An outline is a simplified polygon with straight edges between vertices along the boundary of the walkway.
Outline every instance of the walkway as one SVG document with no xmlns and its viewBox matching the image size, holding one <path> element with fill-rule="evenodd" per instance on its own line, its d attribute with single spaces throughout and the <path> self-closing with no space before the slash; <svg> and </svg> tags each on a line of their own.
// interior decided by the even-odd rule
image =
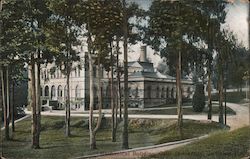
<svg viewBox="0 0 250 159">
<path fill-rule="evenodd" d="M 228 124 L 231 128 L 233 130 L 246 125 L 250 122 L 248 122 L 249 118 L 248 115 L 249 111 L 248 110 L 248 106 L 244 105 L 240 105 L 231 103 L 227 103 L 227 106 L 234 110 L 236 113 L 236 115 L 231 115 L 227 116 L 227 126 Z M 134 118 L 153 119 L 176 119 L 177 117 L 177 115 L 155 115 L 133 114 L 129 114 L 129 118 L 133 119 Z M 65 116 L 65 111 L 62 111 L 55 110 L 51 111 L 47 111 L 41 112 L 42 115 L 49 116 Z M 185 119 L 196 120 L 207 120 L 207 115 L 183 115 L 184 120 Z M 72 111 L 71 116 L 76 117 L 87 117 L 90 115 L 87 113 L 83 113 L 75 111 Z M 213 121 L 218 121 L 218 115 L 214 115 L 212 118 Z M 111 114 L 107 112 L 109 112 L 109 110 L 106 110 L 105 118 L 106 117 L 111 117 Z M 31 114 L 31 112 L 26 110 L 25 112 L 28 114 Z M 98 114 L 94 114 L 94 117 L 98 117 Z M 170 108 L 164 108 L 167 109 L 172 109 L 172 107 L 168 107 Z M 216 104 L 218 103 L 216 102 L 212 102 Z"/>
<path fill-rule="evenodd" d="M 78 159 L 83 158 L 88 158 L 109 159 L 119 159 L 124 158 L 128 159 L 133 158 L 138 158 L 143 156 L 147 156 L 152 154 L 156 154 L 176 148 L 182 146 L 189 144 L 200 139 L 208 136 L 203 136 L 199 138 L 195 138 L 181 141 L 168 143 L 164 144 L 146 147 L 131 149 L 132 150 L 127 150 L 114 152 L 107 154 L 102 154 L 98 155 L 88 156 L 79 157 Z M 226 105 L 236 112 L 236 115 L 232 115 L 227 117 L 227 123 L 231 128 L 231 130 L 234 130 L 238 128 L 243 127 L 249 124 L 249 109 L 247 105 L 242 105 L 230 103 Z M 129 115 L 129 118 L 149 118 L 160 119 L 177 118 L 177 116 L 175 115 Z M 204 115 L 184 115 L 184 119 L 202 120 L 206 120 L 208 116 Z M 213 116 L 212 120 L 214 121 L 218 121 L 218 116 Z"/>
</svg>

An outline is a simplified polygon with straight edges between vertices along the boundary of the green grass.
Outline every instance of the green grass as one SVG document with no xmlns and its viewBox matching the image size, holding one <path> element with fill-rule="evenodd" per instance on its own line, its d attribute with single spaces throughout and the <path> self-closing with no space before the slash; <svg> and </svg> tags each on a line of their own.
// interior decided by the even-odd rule
<svg viewBox="0 0 250 159">
<path fill-rule="evenodd" d="M 226 98 L 227 102 L 236 103 L 241 103 L 241 102 L 246 96 L 245 92 L 227 92 L 226 94 Z M 217 93 L 213 94 L 212 95 L 212 100 L 214 101 L 218 101 L 219 99 L 219 94 Z"/>
<path fill-rule="evenodd" d="M 163 109 L 147 110 L 129 110 L 129 114 L 151 114 L 168 115 L 177 115 L 177 108 L 172 108 L 170 109 Z M 203 112 L 194 112 L 192 108 L 193 107 L 184 107 L 183 110 L 183 114 L 186 115 L 194 115 L 207 114 L 208 112 L 207 108 L 205 108 Z M 214 107 L 212 109 L 212 114 L 217 114 L 219 113 L 219 109 L 218 104 L 216 107 L 215 104 L 213 104 Z M 230 115 L 234 115 L 236 114 L 235 111 L 228 107 L 227 108 L 227 114 Z"/>
<path fill-rule="evenodd" d="M 177 148 L 171 151 L 167 151 L 156 155 L 149 156 L 148 158 L 157 158 L 178 159 L 200 159 L 204 158 L 209 159 L 239 159 L 250 155 L 250 127 L 246 127 L 230 132 L 223 132 L 216 133 L 205 139 L 201 140 L 189 145 L 183 147 Z"/>
<path fill-rule="evenodd" d="M 102 125 L 102 129 L 97 134 L 97 150 L 89 150 L 89 142 L 88 123 L 86 118 L 72 118 L 71 123 L 71 130 L 72 136 L 68 138 L 64 136 L 64 117 L 56 117 L 42 116 L 42 130 L 40 140 L 41 149 L 31 149 L 31 126 L 30 117 L 20 122 L 16 126 L 16 131 L 12 141 L 3 141 L 3 153 L 6 158 L 16 158 L 21 159 L 34 158 L 38 159 L 71 158 L 85 155 L 92 154 L 116 151 L 121 149 L 121 135 L 122 125 L 120 124 L 118 128 L 117 139 L 116 143 L 111 142 L 110 119 L 104 119 L 107 121 Z M 136 119 L 131 119 L 129 122 L 129 143 L 131 148 L 154 145 L 160 143 L 178 140 L 182 139 L 177 134 L 175 126 L 177 121 L 173 119 L 164 120 Z M 184 120 L 184 138 L 190 138 L 198 136 L 221 129 L 217 123 L 202 123 L 198 121 Z"/>
</svg>

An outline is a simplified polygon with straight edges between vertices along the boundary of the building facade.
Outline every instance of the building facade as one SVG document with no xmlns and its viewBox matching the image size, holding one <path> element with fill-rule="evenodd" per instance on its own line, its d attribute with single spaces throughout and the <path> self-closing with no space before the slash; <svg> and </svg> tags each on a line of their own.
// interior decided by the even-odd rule
<svg viewBox="0 0 250 159">
<path fill-rule="evenodd" d="M 174 103 L 176 98 L 176 81 L 174 77 L 164 75 L 159 72 L 155 69 L 153 63 L 148 62 L 147 58 L 146 45 L 141 47 L 140 59 L 137 61 L 133 61 L 128 63 L 128 79 L 129 107 L 137 107 L 141 108 L 152 107 L 162 105 L 168 103 Z M 67 92 L 66 83 L 66 76 L 57 68 L 52 74 L 51 71 L 54 66 L 53 64 L 49 64 L 51 65 L 44 66 L 41 71 L 41 96 L 44 105 L 52 105 L 59 109 L 64 109 Z M 88 110 L 89 104 L 89 79 L 87 63 L 84 52 L 81 52 L 81 62 L 80 67 L 75 67 L 71 73 L 70 78 L 70 97 L 71 109 L 83 111 L 84 110 Z M 107 73 L 103 71 L 102 77 L 104 108 L 110 108 L 110 87 L 110 79 L 107 74 Z M 186 99 L 191 98 L 193 91 L 193 85 L 192 81 L 188 80 L 182 80 L 182 90 L 183 98 Z M 94 85 L 95 83 L 94 90 L 95 107 L 97 108 L 97 83 L 95 78 Z M 117 81 L 118 80 L 114 79 L 114 97 L 118 96 L 117 95 Z M 123 99 L 123 77 L 121 74 L 121 96 Z M 94 75 L 96 78 L 95 71 L 95 67 L 94 70 Z"/>
</svg>

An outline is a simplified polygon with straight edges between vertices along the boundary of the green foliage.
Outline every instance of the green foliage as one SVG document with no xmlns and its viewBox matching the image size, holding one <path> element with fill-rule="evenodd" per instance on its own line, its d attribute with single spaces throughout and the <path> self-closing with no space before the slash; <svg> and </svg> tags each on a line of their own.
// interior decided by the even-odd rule
<svg viewBox="0 0 250 159">
<path fill-rule="evenodd" d="M 74 2 L 66 0 L 62 0 L 58 1 L 56 0 L 52 0 L 47 2 L 48 7 L 51 11 L 52 15 L 46 26 L 46 43 L 49 50 L 55 56 L 54 60 L 57 66 L 61 69 L 62 73 L 67 74 L 71 72 L 73 68 L 73 62 L 76 61 L 80 61 L 79 52 L 79 48 L 77 51 L 76 47 L 80 45 L 78 38 L 80 34 L 79 29 L 75 20 L 74 20 L 77 14 L 76 7 L 78 1 L 74 1 Z"/>
<path fill-rule="evenodd" d="M 196 84 L 195 92 L 193 96 L 193 110 L 196 112 L 202 112 L 205 107 L 205 100 L 204 85 L 202 84 Z"/>
<path fill-rule="evenodd" d="M 222 1 L 217 0 L 213 1 L 165 1 L 157 0 L 152 3 L 149 11 L 147 12 L 148 26 L 144 27 L 141 27 L 143 31 L 142 36 L 143 42 L 144 42 L 152 46 L 156 51 L 160 51 L 161 56 L 167 58 L 166 62 L 169 66 L 171 76 L 175 74 L 176 58 L 176 54 L 178 50 L 181 50 L 183 59 L 182 62 L 182 67 L 185 73 L 190 73 L 194 68 L 203 67 L 207 59 L 212 59 L 211 49 L 212 49 L 216 46 L 212 45 L 215 44 L 212 39 L 220 30 L 220 24 L 225 22 L 224 21 L 226 13 L 224 9 L 225 9 L 227 3 Z M 209 51 L 203 49 L 202 46 L 205 43 L 209 45 Z"/>
</svg>

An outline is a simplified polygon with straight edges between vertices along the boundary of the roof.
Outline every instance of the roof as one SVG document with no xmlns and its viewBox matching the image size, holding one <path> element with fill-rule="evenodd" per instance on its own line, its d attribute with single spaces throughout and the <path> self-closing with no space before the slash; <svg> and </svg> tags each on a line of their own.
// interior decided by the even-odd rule
<svg viewBox="0 0 250 159">
<path fill-rule="evenodd" d="M 153 65 L 153 63 L 147 62 L 133 61 L 135 62 L 128 62 L 128 67 L 140 67 L 144 69 L 142 70 L 154 70 Z"/>
<path fill-rule="evenodd" d="M 157 71 L 158 72 L 135 72 L 129 75 L 129 77 L 133 77 L 135 78 L 139 77 L 150 78 L 154 78 L 167 79 L 174 80 L 175 78 L 171 76 L 167 75 L 168 76 L 161 74 L 161 73 Z"/>
</svg>

